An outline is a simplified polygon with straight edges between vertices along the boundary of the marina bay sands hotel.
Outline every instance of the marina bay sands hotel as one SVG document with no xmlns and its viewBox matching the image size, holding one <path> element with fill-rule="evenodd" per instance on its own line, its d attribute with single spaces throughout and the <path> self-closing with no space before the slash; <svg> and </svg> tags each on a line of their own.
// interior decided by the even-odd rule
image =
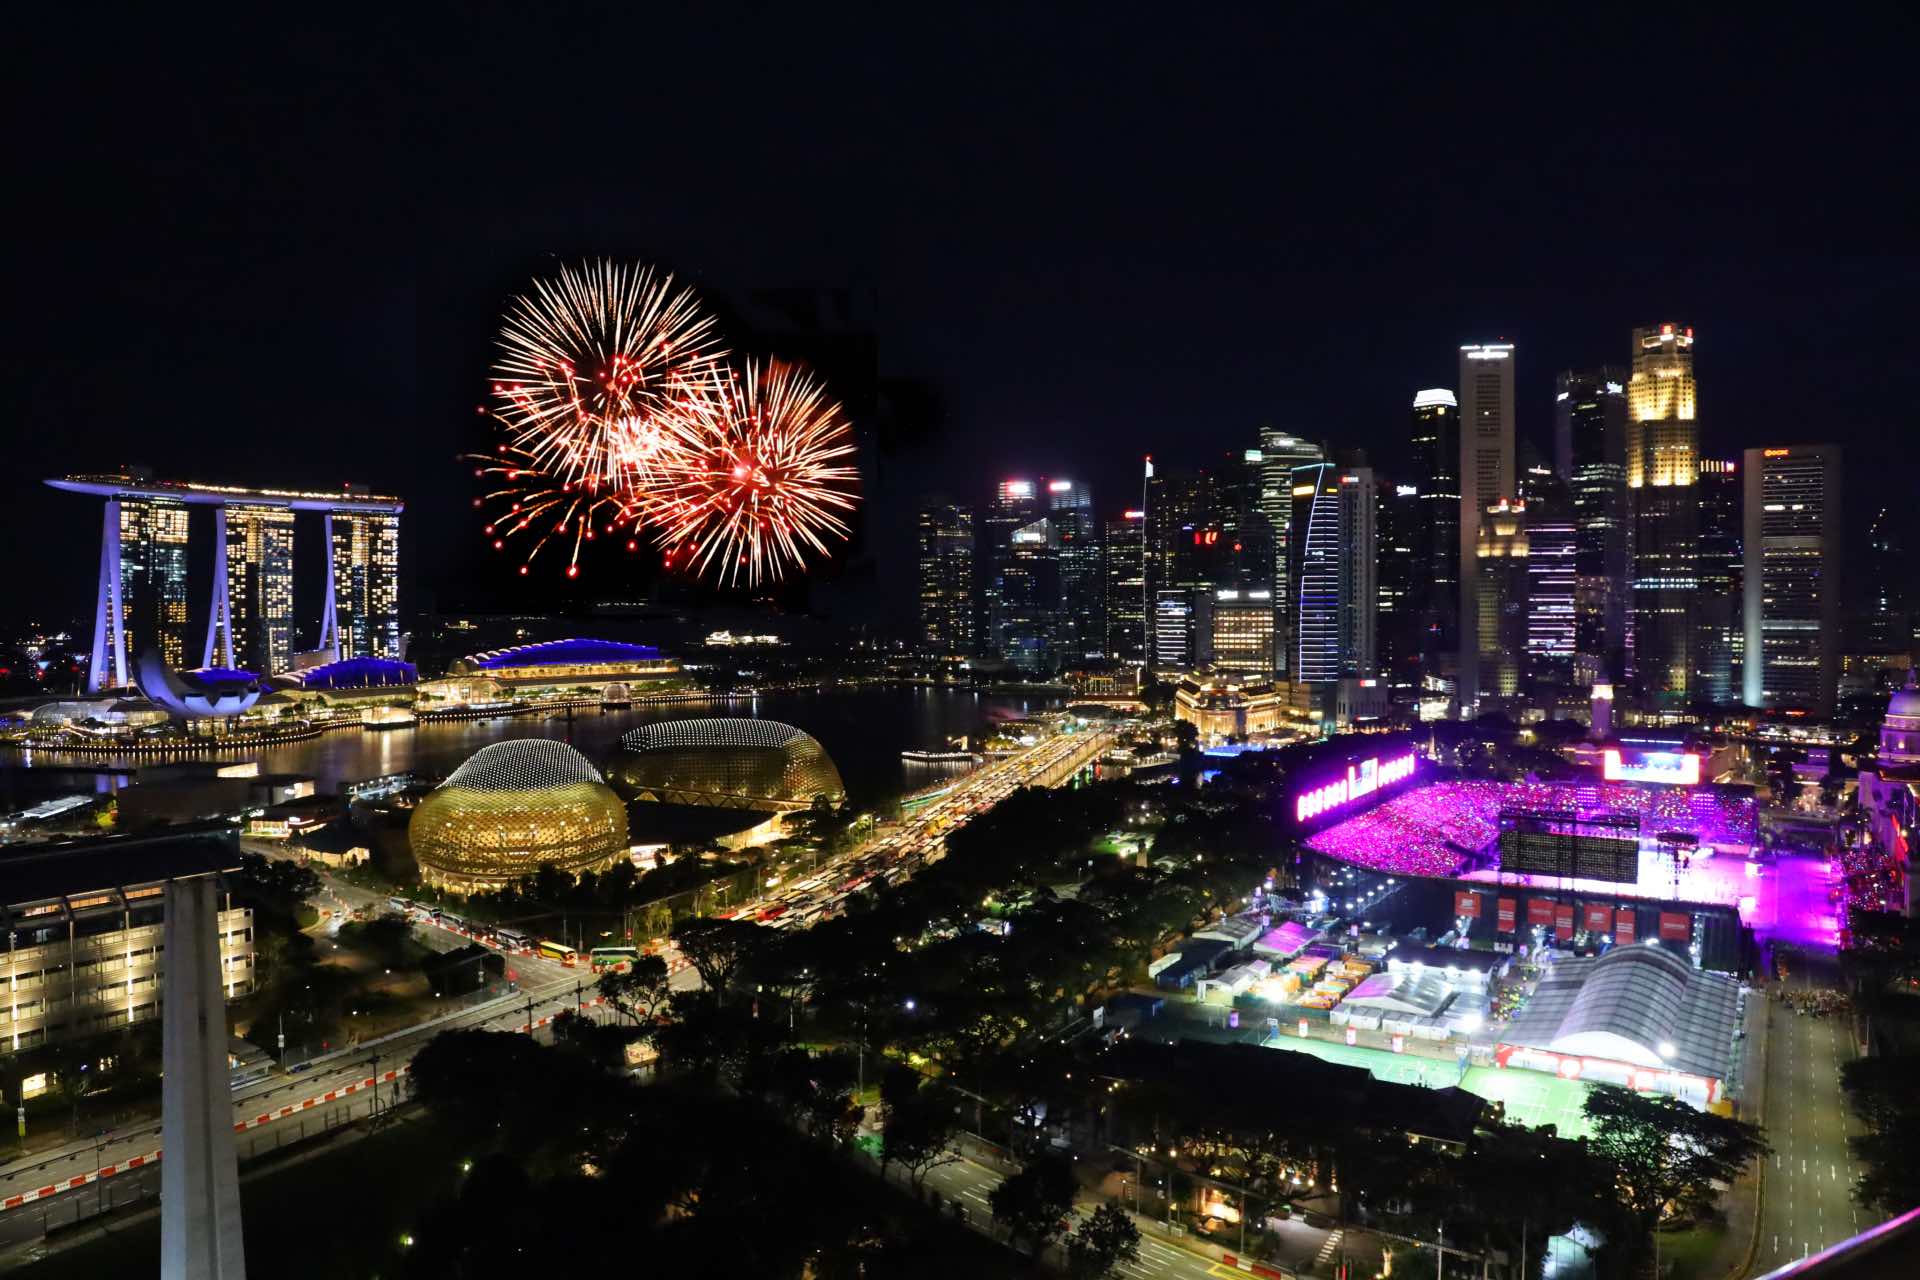
<svg viewBox="0 0 1920 1280">
<path fill-rule="evenodd" d="M 141 473 L 49 478 L 51 487 L 105 499 L 98 600 L 88 681 L 90 691 L 128 686 L 140 651 L 155 646 L 171 669 L 194 665 L 244 670 L 265 678 L 296 667 L 294 608 L 294 512 L 321 512 L 328 546 L 327 575 L 318 650 L 330 657 L 401 657 L 398 605 L 399 519 L 404 503 L 354 487 L 334 492 L 251 489 L 152 479 Z M 211 606 L 204 645 L 194 650 L 188 632 L 187 571 L 189 510 L 196 505 L 214 508 L 214 566 Z"/>
</svg>

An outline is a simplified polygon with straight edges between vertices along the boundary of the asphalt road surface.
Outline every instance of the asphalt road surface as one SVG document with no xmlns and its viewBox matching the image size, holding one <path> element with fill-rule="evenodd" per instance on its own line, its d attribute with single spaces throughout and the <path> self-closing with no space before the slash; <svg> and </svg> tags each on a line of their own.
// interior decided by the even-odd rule
<svg viewBox="0 0 1920 1280">
<path fill-rule="evenodd" d="M 1876 1223 L 1879 1217 L 1858 1207 L 1850 1197 L 1857 1170 L 1847 1151 L 1847 1137 L 1856 1129 L 1840 1088 L 1840 1065 L 1855 1055 L 1846 1014 L 1815 1017 L 1776 1002 L 1771 1005 L 1766 1093 L 1766 1136 L 1775 1151 L 1767 1159 L 1763 1202 L 1753 1274 L 1762 1274 L 1833 1245 Z M 1813 973 L 1794 972 L 1791 982 L 1799 988 L 1828 976 L 1817 956 L 1801 963 Z"/>
</svg>

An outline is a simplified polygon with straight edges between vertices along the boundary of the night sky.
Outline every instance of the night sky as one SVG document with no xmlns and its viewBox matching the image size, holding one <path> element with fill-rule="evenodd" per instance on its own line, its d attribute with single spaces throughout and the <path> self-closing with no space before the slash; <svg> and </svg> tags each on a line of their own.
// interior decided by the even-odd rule
<svg viewBox="0 0 1920 1280">
<path fill-rule="evenodd" d="M 1412 391 L 1454 382 L 1458 343 L 1500 337 L 1519 343 L 1519 432 L 1546 447 L 1554 371 L 1626 360 L 1633 325 L 1671 320 L 1696 328 L 1704 447 L 1713 454 L 1761 443 L 1842 442 L 1853 510 L 1904 501 L 1908 544 L 1916 539 L 1920 189 L 1914 166 L 1911 10 L 1795 11 L 1796 22 L 1689 21 L 1674 7 L 1604 7 L 1552 23 L 1382 8 L 1327 24 L 1280 6 L 1243 19 L 1165 6 L 698 10 L 609 17 L 588 6 L 476 6 L 344 26 L 331 10 L 191 28 L 187 9 L 17 34 L 9 208 L 27 222 L 9 237 L 8 530 L 15 547 L 0 616 L 15 621 L 88 615 L 98 554 L 96 506 L 40 486 L 41 476 L 138 460 L 162 474 L 262 484 L 363 482 L 407 497 L 405 606 L 484 604 L 507 579 L 487 565 L 460 451 L 475 447 L 494 319 L 533 272 L 593 254 L 652 259 L 694 280 L 726 307 L 765 289 L 841 289 L 869 302 L 886 412 L 866 415 L 871 486 L 858 549 L 812 601 L 838 619 L 910 617 L 913 501 L 930 487 L 971 496 L 1007 473 L 1086 476 L 1104 512 L 1137 496 L 1139 457 L 1206 463 L 1268 422 L 1400 465 Z M 595 565 L 588 593 L 628 597 L 645 579 Z M 501 603 L 557 601 L 557 572 Z"/>
</svg>

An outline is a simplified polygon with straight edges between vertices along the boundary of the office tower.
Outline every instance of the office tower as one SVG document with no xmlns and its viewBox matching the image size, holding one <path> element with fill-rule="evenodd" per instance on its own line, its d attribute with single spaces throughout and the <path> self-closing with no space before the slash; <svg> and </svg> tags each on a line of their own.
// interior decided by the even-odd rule
<svg viewBox="0 0 1920 1280">
<path fill-rule="evenodd" d="M 1002 617 L 1000 657 L 1029 676 L 1050 674 L 1058 668 L 1061 655 L 1057 647 L 1060 630 L 1059 605 L 1061 594 L 1059 534 L 1050 520 L 1044 517 L 1011 531 L 1007 560 L 1001 576 Z"/>
<path fill-rule="evenodd" d="M 326 515 L 327 540 L 330 546 L 329 583 L 320 649 L 332 648 L 341 658 L 362 657 L 401 658 L 397 601 L 399 520 L 394 513 L 337 508 Z"/>
<path fill-rule="evenodd" d="M 1185 658 L 1171 669 L 1184 669 L 1199 661 L 1190 621 L 1196 592 L 1211 588 L 1232 542 L 1223 543 L 1214 477 L 1204 472 L 1153 470 L 1150 462 L 1145 491 L 1145 558 L 1147 597 L 1155 602 L 1149 620 L 1148 652 L 1156 669 L 1166 662 L 1164 654 L 1181 653 Z M 1162 639 L 1159 632 L 1163 617 L 1180 632 Z M 1163 594 L 1185 602 L 1172 612 L 1162 605 Z"/>
<path fill-rule="evenodd" d="M 273 504 L 231 502 L 216 509 L 214 597 L 202 663 L 244 670 L 263 676 L 278 675 L 292 669 L 294 593 L 293 582 L 294 513 L 290 507 Z"/>
<path fill-rule="evenodd" d="M 1416 485 L 1391 484 L 1377 478 L 1378 502 L 1376 517 L 1376 663 L 1391 687 L 1410 700 L 1419 686 L 1424 671 L 1423 656 L 1428 632 L 1421 605 L 1429 597 L 1426 562 L 1431 548 L 1427 541 L 1431 508 Z"/>
<path fill-rule="evenodd" d="M 1556 376 L 1555 409 L 1556 464 L 1564 471 L 1571 491 L 1576 541 L 1576 570 L 1574 683 L 1581 688 L 1623 679 L 1626 673 L 1628 554 L 1628 516 L 1626 466 L 1626 373 L 1612 365 L 1589 371 L 1565 371 Z"/>
<path fill-rule="evenodd" d="M 1198 589 L 1163 588 L 1153 591 L 1152 598 L 1151 666 L 1154 670 L 1164 672 L 1188 671 L 1199 664 L 1199 647 L 1196 631 Z"/>
<path fill-rule="evenodd" d="M 983 560 L 982 615 L 980 647 L 990 656 L 1001 657 L 1006 653 L 1007 612 L 1005 578 L 1009 566 L 1013 532 L 1040 518 L 1043 512 L 1034 482 L 1027 479 L 1004 480 L 997 486 L 980 529 L 981 537 L 975 553 Z"/>
<path fill-rule="evenodd" d="M 975 539 L 974 512 L 970 506 L 953 503 L 942 497 L 932 497 L 923 504 L 918 515 L 919 559 L 919 627 L 921 644 L 928 653 L 963 657 L 975 654 Z"/>
<path fill-rule="evenodd" d="M 1206 621 L 1208 642 L 1205 661 L 1217 671 L 1237 673 L 1250 679 L 1271 680 L 1274 663 L 1274 613 L 1270 591 L 1263 587 L 1247 589 L 1218 588 L 1207 598 L 1202 614 Z"/>
<path fill-rule="evenodd" d="M 1692 651 L 1694 666 L 1693 698 L 1722 706 L 1741 700 L 1740 665 L 1744 648 L 1742 521 L 1742 490 L 1736 461 L 1703 458 L 1696 461 L 1696 482 L 1698 531 Z"/>
<path fill-rule="evenodd" d="M 1840 448 L 1835 444 L 1747 449 L 1744 460 L 1744 702 L 1755 707 L 1800 709 L 1822 717 L 1832 714 L 1837 681 L 1842 501 Z"/>
<path fill-rule="evenodd" d="M 1541 693 L 1566 692 L 1576 687 L 1574 663 L 1576 640 L 1577 534 L 1570 490 L 1557 474 L 1549 470 L 1544 477 L 1534 477 L 1525 501 L 1526 565 L 1526 679 L 1530 688 Z"/>
<path fill-rule="evenodd" d="M 1289 580 L 1295 590 L 1292 680 L 1305 683 L 1330 682 L 1349 676 L 1374 676 L 1377 592 L 1376 569 L 1376 498 L 1373 471 L 1358 458 L 1349 463 L 1321 462 L 1293 469 Z"/>
<path fill-rule="evenodd" d="M 1145 663 L 1146 655 L 1145 511 L 1132 508 L 1106 524 L 1104 552 L 1106 654 L 1115 662 Z"/>
<path fill-rule="evenodd" d="M 1915 648 L 1911 609 L 1914 601 L 1913 571 L 1907 561 L 1889 509 L 1882 506 L 1870 521 L 1862 554 L 1856 557 L 1847 576 L 1856 587 L 1847 628 L 1847 653 L 1865 658 L 1864 670 L 1869 673 Z"/>
<path fill-rule="evenodd" d="M 1475 703 L 1479 690 L 1478 655 L 1482 650 L 1468 622 L 1481 616 L 1475 600 L 1481 575 L 1469 571 L 1480 551 L 1479 525 L 1490 506 L 1515 497 L 1515 349 L 1512 343 L 1473 343 L 1459 348 L 1460 449 L 1459 483 L 1461 495 L 1459 537 L 1461 563 L 1459 615 L 1462 629 L 1457 694 L 1463 712 Z"/>
<path fill-rule="evenodd" d="M 1697 591 L 1698 497 L 1695 487 L 1698 440 L 1692 330 L 1672 323 L 1633 330 L 1632 374 L 1628 382 L 1627 469 L 1630 515 L 1630 656 L 1634 684 L 1642 695 L 1670 702 L 1686 702 L 1692 695 L 1693 605 Z"/>
<path fill-rule="evenodd" d="M 1517 697 L 1525 677 L 1530 549 L 1526 528 L 1526 509 L 1523 503 L 1502 499 L 1488 506 L 1477 523 L 1474 577 L 1476 581 L 1471 634 L 1475 642 L 1478 685 L 1474 702 L 1462 704 L 1463 715 L 1488 711 L 1495 700 Z"/>
<path fill-rule="evenodd" d="M 1457 397 L 1450 389 L 1432 388 L 1417 392 L 1413 400 L 1411 438 L 1415 486 L 1425 517 L 1414 531 L 1417 561 L 1413 612 L 1422 622 L 1422 638 L 1418 656 L 1423 676 L 1455 671 L 1459 641 L 1461 488 L 1460 483 L 1460 422 Z"/>
<path fill-rule="evenodd" d="M 1286 678 L 1291 670 L 1293 597 L 1288 576 L 1291 562 L 1288 541 L 1293 505 L 1293 468 L 1321 461 L 1326 457 L 1323 445 L 1268 426 L 1259 430 L 1260 509 L 1265 518 L 1271 539 L 1272 576 L 1271 585 L 1276 612 L 1276 676 Z"/>
<path fill-rule="evenodd" d="M 1049 520 L 1058 543 L 1058 576 L 1060 596 L 1057 607 L 1057 652 L 1061 662 L 1078 662 L 1105 657 L 1104 584 L 1102 580 L 1099 530 L 1087 485 L 1069 480 L 1054 480 L 1048 483 Z"/>
</svg>

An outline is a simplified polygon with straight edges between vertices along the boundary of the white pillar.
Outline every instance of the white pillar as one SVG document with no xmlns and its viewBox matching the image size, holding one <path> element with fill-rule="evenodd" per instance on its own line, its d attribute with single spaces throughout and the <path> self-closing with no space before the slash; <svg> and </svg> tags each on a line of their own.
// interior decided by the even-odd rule
<svg viewBox="0 0 1920 1280">
<path fill-rule="evenodd" d="M 166 892 L 163 1023 L 162 1280 L 244 1280 L 245 1271 L 227 1050 L 227 1028 L 220 961 L 218 883 L 208 875 L 170 882 Z"/>
</svg>

